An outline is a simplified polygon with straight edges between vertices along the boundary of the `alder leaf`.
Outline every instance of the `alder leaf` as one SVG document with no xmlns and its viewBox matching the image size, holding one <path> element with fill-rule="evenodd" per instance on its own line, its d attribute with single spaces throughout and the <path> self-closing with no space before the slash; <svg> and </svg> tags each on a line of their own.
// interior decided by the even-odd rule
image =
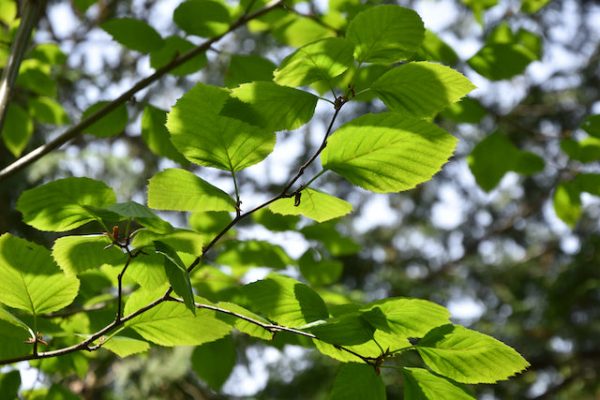
<svg viewBox="0 0 600 400">
<path fill-rule="evenodd" d="M 442 377 L 438 376 L 423 368 L 403 368 L 404 384 L 404 398 L 414 400 L 475 400 L 475 398 L 469 394 L 462 388 L 456 384 Z"/>
<path fill-rule="evenodd" d="M 381 378 L 372 366 L 365 364 L 350 363 L 342 365 L 334 381 L 332 391 L 328 400 L 386 400 L 386 395 L 385 386 Z"/>
<path fill-rule="evenodd" d="M 318 222 L 322 222 L 340 217 L 349 213 L 352 211 L 352 205 L 346 201 L 314 189 L 307 188 L 302 191 L 298 201 L 293 197 L 280 199 L 268 206 L 269 210 L 275 213 L 283 215 L 302 215 Z"/>
</svg>

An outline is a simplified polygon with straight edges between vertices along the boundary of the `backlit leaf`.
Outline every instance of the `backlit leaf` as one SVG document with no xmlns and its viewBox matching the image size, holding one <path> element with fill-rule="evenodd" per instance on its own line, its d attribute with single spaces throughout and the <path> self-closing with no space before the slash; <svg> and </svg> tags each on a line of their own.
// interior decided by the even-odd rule
<svg viewBox="0 0 600 400">
<path fill-rule="evenodd" d="M 419 368 L 403 368 L 404 384 L 404 398 L 414 400 L 475 400 L 475 398 L 469 394 L 462 388 L 456 384 L 442 377 L 436 375 L 425 369 Z"/>
<path fill-rule="evenodd" d="M 118 42 L 130 49 L 144 53 L 148 53 L 159 48 L 163 45 L 163 41 L 159 33 L 144 21 L 132 18 L 113 18 L 102 24 L 102 28 L 106 31 Z"/>
<path fill-rule="evenodd" d="M 148 187 L 148 205 L 154 209 L 184 211 L 235 211 L 235 201 L 226 193 L 192 173 L 182 169 L 177 169 L 173 168 L 160 172 L 150 179 Z"/>
<path fill-rule="evenodd" d="M 95 122 L 85 129 L 85 132 L 100 137 L 109 137 L 117 135 L 123 132 L 127 126 L 128 116 L 126 105 L 122 104 Z M 109 104 L 108 100 L 96 103 L 88 108 L 83 112 L 82 119 L 85 119 L 91 116 Z"/>
<path fill-rule="evenodd" d="M 17 209 L 23 214 L 23 218 L 26 223 L 40 230 L 63 232 L 73 229 L 98 218 L 88 206 L 99 207 L 109 206 L 116 201 L 116 197 L 112 189 L 102 182 L 88 178 L 80 177 L 78 178 L 67 178 L 48 183 L 23 192 L 17 203 Z"/>
<path fill-rule="evenodd" d="M 365 189 L 380 193 L 397 192 L 410 189 L 428 180 L 437 172 L 453 153 L 457 140 L 452 136 L 432 123 L 407 117 L 397 113 L 384 113 L 380 114 L 368 114 L 349 122 L 338 129 L 328 141 L 328 145 L 321 155 L 323 167 L 341 175 L 352 183 Z"/>
<path fill-rule="evenodd" d="M 349 24 L 346 33 L 346 38 L 355 44 L 354 56 L 357 61 L 375 63 L 390 63 L 405 59 L 418 50 L 424 37 L 424 25 L 418 14 L 413 10 L 393 5 L 383 5 L 370 8 L 356 15 Z"/>
<path fill-rule="evenodd" d="M 435 372 L 461 383 L 494 383 L 508 378 L 524 370 L 530 365 L 522 356 L 509 346 L 489 336 L 457 325 L 448 324 L 433 330 L 420 340 L 416 347 L 427 366 Z"/>
<path fill-rule="evenodd" d="M 335 379 L 329 400 L 386 400 L 386 395 L 385 386 L 380 376 L 376 373 L 374 368 L 366 364 L 351 363 L 342 365 Z"/>
<path fill-rule="evenodd" d="M 288 198 L 283 198 L 276 201 L 269 206 L 269 210 L 275 213 L 285 215 L 302 215 L 318 222 L 322 222 L 340 217 L 347 214 L 352 211 L 352 205 L 343 200 L 314 189 L 307 188 L 302 191 L 298 203 L 294 197 Z"/>
<path fill-rule="evenodd" d="M 392 69 L 380 77 L 373 83 L 371 88 L 375 91 L 390 110 L 409 114 L 420 117 L 432 116 L 450 104 L 456 102 L 476 87 L 468 79 L 458 72 L 448 67 L 438 64 L 427 62 L 412 62 Z"/>
<path fill-rule="evenodd" d="M 86 235 L 84 236 L 67 236 L 57 239 L 54 244 L 52 251 L 52 255 L 57 264 L 67 273 L 75 275 L 87 270 L 100 268 L 104 264 L 124 266 L 126 260 L 126 256 L 117 246 L 111 246 L 112 240 L 105 235 Z"/>
<path fill-rule="evenodd" d="M 54 262 L 48 250 L 41 246 L 13 236 L 9 233 L 0 236 L 0 302 L 10 307 L 17 308 L 34 315 L 56 311 L 68 306 L 77 295 L 79 288 L 79 280 L 73 276 L 65 275 Z"/>
<path fill-rule="evenodd" d="M 228 28 L 230 20 L 229 12 L 226 6 L 220 1 L 206 0 L 189 0 L 180 4 L 175 10 L 173 16 L 173 21 L 182 29 L 189 34 L 204 37 L 216 36 L 225 32 Z"/>
<path fill-rule="evenodd" d="M 326 38 L 306 45 L 300 48 L 282 61 L 281 65 L 274 71 L 274 81 L 281 85 L 296 86 L 301 86 L 318 81 L 327 80 L 334 78 L 345 72 L 353 64 L 353 53 L 354 47 L 352 43 L 345 39 L 341 38 Z"/>
</svg>

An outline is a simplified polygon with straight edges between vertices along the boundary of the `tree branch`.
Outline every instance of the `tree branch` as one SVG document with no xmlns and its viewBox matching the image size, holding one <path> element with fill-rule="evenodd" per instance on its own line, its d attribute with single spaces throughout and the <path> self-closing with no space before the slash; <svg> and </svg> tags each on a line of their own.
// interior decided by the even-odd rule
<svg viewBox="0 0 600 400">
<path fill-rule="evenodd" d="M 265 7 L 253 13 L 241 16 L 238 20 L 231 24 L 227 31 L 206 41 L 197 47 L 182 55 L 177 57 L 166 65 L 158 69 L 151 75 L 139 81 L 128 90 L 112 101 L 88 117 L 84 119 L 54 139 L 21 157 L 0 171 L 0 182 L 24 168 L 83 133 L 84 130 L 132 98 L 138 92 L 150 85 L 175 68 L 204 52 L 223 37 L 244 25 L 249 21 L 259 17 L 283 5 L 283 0 L 276 0 Z"/>
</svg>

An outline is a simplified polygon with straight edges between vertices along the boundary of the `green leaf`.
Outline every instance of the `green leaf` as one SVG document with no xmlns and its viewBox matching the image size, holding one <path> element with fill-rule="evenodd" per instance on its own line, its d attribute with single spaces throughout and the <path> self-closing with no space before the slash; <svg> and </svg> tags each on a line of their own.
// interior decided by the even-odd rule
<svg viewBox="0 0 600 400">
<path fill-rule="evenodd" d="M 184 211 L 235 211 L 235 202 L 228 194 L 200 178 L 194 174 L 185 170 L 172 168 L 160 172 L 150 179 L 148 187 L 148 205 L 154 209 Z"/>
<path fill-rule="evenodd" d="M 10 324 L 20 328 L 26 331 L 30 331 L 32 332 L 28 325 L 0 306 L 0 321 L 8 322 Z"/>
<path fill-rule="evenodd" d="M 227 87 L 234 87 L 244 83 L 256 81 L 271 81 L 273 77 L 273 72 L 277 66 L 269 60 L 256 55 L 241 55 L 235 54 L 232 55 L 227 69 L 224 75 L 224 82 Z"/>
<path fill-rule="evenodd" d="M 40 95 L 55 98 L 57 94 L 57 81 L 51 75 L 51 70 L 49 65 L 38 60 L 32 59 L 22 61 L 17 79 L 17 85 Z"/>
<path fill-rule="evenodd" d="M 338 281 L 341 276 L 343 269 L 343 265 L 340 261 L 334 260 L 324 259 L 318 255 L 314 249 L 309 249 L 303 254 L 299 260 L 299 267 L 303 277 L 312 285 L 316 286 L 329 285 Z"/>
<path fill-rule="evenodd" d="M 446 308 L 429 301 L 419 299 L 399 298 L 389 298 L 372 303 L 361 308 L 364 318 L 378 329 L 399 335 L 405 338 L 414 337 L 421 337 L 435 327 L 449 323 L 450 313 Z"/>
<path fill-rule="evenodd" d="M 232 240 L 227 243 L 216 259 L 217 263 L 235 268 L 239 267 L 262 266 L 277 269 L 283 269 L 289 265 L 293 264 L 292 260 L 280 246 L 264 241 L 255 240 L 237 241 Z"/>
<path fill-rule="evenodd" d="M 213 342 L 204 344 L 195 348 L 191 358 L 192 369 L 198 376 L 202 380 L 215 390 L 219 390 L 223 385 L 233 370 L 237 359 L 235 345 L 230 334 L 228 336 Z"/>
<path fill-rule="evenodd" d="M 186 266 L 173 248 L 160 241 L 154 241 L 154 244 L 156 252 L 164 257 L 164 267 L 166 274 L 175 293 L 182 297 L 187 308 L 195 315 L 196 313 L 193 290 L 191 285 L 189 273 Z"/>
<path fill-rule="evenodd" d="M 97 269 L 106 264 L 116 266 L 124 266 L 126 259 L 125 255 L 117 246 L 111 246 L 112 241 L 107 235 L 86 235 L 84 236 L 67 236 L 57 239 L 54 244 L 52 251 L 53 258 L 65 273 L 75 275 L 90 269 Z"/>
<path fill-rule="evenodd" d="M 175 10 L 173 16 L 174 22 L 183 30 L 189 34 L 204 37 L 210 37 L 220 35 L 227 31 L 231 19 L 227 7 L 219 1 L 205 0 L 192 0 L 181 3 Z"/>
<path fill-rule="evenodd" d="M 144 53 L 149 53 L 162 47 L 163 41 L 159 33 L 144 21 L 132 18 L 112 18 L 100 26 L 112 36 L 114 40 L 130 49 Z"/>
<path fill-rule="evenodd" d="M 272 152 L 275 142 L 275 137 L 272 133 L 245 123 L 240 120 L 217 115 L 229 97 L 227 90 L 213 86 L 197 84 L 194 88 L 185 94 L 176 104 L 168 115 L 167 126 L 172 136 L 172 141 L 176 148 L 189 160 L 197 164 L 227 170 L 238 171 L 261 161 Z"/>
<path fill-rule="evenodd" d="M 5 359 L 31 354 L 32 345 L 25 342 L 32 337 L 32 331 L 28 328 L 17 326 L 0 318 L 0 336 L 3 340 L 0 340 L 0 358 Z"/>
<path fill-rule="evenodd" d="M 150 346 L 148 342 L 124 336 L 112 336 L 109 340 L 102 344 L 102 347 L 114 353 L 121 358 L 127 357 L 131 355 L 145 352 L 149 350 Z"/>
<path fill-rule="evenodd" d="M 252 323 L 225 313 L 217 313 L 214 314 L 216 318 L 225 322 L 233 326 L 238 330 L 253 337 L 265 340 L 270 340 L 273 334 L 270 332 Z M 215 305 L 222 309 L 230 311 L 248 317 L 265 324 L 270 324 L 270 322 L 254 313 L 235 303 L 223 302 L 219 302 Z"/>
<path fill-rule="evenodd" d="M 556 188 L 553 197 L 553 207 L 557 216 L 570 227 L 574 228 L 582 214 L 582 206 L 580 192 L 576 187 L 576 186 L 567 182 L 559 184 Z"/>
<path fill-rule="evenodd" d="M 350 363 L 342 365 L 335 379 L 329 400 L 386 400 L 386 395 L 385 386 L 380 376 L 376 374 L 375 369 L 371 366 L 366 364 Z"/>
<path fill-rule="evenodd" d="M 347 314 L 329 319 L 323 323 L 312 326 L 306 329 L 316 335 L 319 340 L 336 345 L 354 345 L 363 343 L 373 339 L 375 328 L 370 324 L 359 314 Z"/>
<path fill-rule="evenodd" d="M 151 291 L 164 285 L 168 280 L 164 266 L 164 258 L 162 255 L 154 254 L 147 254 L 141 253 L 131 261 L 126 275 L 134 281 L 139 284 L 141 288 Z"/>
<path fill-rule="evenodd" d="M 438 64 L 426 62 L 411 62 L 392 69 L 377 79 L 372 85 L 371 89 L 376 92 L 390 110 L 409 114 L 419 117 L 431 117 L 452 103 L 457 102 L 476 87 L 468 79 L 458 72 L 448 67 Z"/>
<path fill-rule="evenodd" d="M 35 46 L 29 55 L 30 58 L 34 58 L 38 60 L 48 64 L 61 65 L 65 64 L 67 60 L 67 56 L 61 49 L 58 44 L 52 43 L 42 43 Z"/>
<path fill-rule="evenodd" d="M 302 191 L 298 203 L 296 198 L 283 198 L 276 201 L 267 207 L 274 213 L 285 215 L 301 215 L 319 222 L 323 222 L 332 219 L 338 218 L 351 212 L 353 208 L 351 204 L 343 200 L 314 189 L 307 188 Z"/>
<path fill-rule="evenodd" d="M 406 59 L 420 47 L 424 37 L 424 25 L 418 14 L 413 10 L 393 5 L 383 5 L 370 8 L 356 15 L 349 24 L 346 33 L 346 38 L 355 44 L 354 57 L 360 63 L 364 62 L 377 63 L 390 63 Z"/>
<path fill-rule="evenodd" d="M 300 47 L 312 42 L 328 37 L 336 36 L 336 32 L 328 28 L 323 26 L 316 21 L 310 18 L 302 16 L 295 15 L 283 10 L 283 16 L 280 16 L 275 13 L 270 13 L 269 17 L 275 19 L 276 23 L 272 30 L 272 35 L 282 43 L 294 47 Z"/>
<path fill-rule="evenodd" d="M 169 36 L 164 41 L 164 45 L 163 46 L 152 51 L 150 55 L 150 64 L 153 69 L 158 69 L 168 64 L 178 56 L 188 52 L 196 47 L 192 42 L 178 36 Z M 168 72 L 175 76 L 184 76 L 198 71 L 206 65 L 207 61 L 206 55 L 203 53 L 196 56 Z"/>
<path fill-rule="evenodd" d="M 397 113 L 382 113 L 380 114 L 368 114 L 353 120 L 339 128 L 328 141 L 328 145 L 321 155 L 323 167 L 341 175 L 352 183 L 368 190 L 381 193 L 397 192 L 413 188 L 417 185 L 430 179 L 437 172 L 453 153 L 457 140 L 452 136 L 432 123 L 407 117 Z"/>
<path fill-rule="evenodd" d="M 231 90 L 232 99 L 226 103 L 221 111 L 220 115 L 237 119 L 262 128 L 271 132 L 296 129 L 308 122 L 312 118 L 318 100 L 316 96 L 304 91 L 284 86 L 280 86 L 272 82 L 254 82 L 243 84 Z"/>
<path fill-rule="evenodd" d="M 3 397 L 7 399 L 17 399 L 19 398 L 18 394 L 21 383 L 21 378 L 19 370 L 12 370 L 10 371 L 4 371 L 0 376 L 0 393 L 2 393 Z"/>
<path fill-rule="evenodd" d="M 468 65 L 481 75 L 491 80 L 502 80 L 511 78 L 524 72 L 526 68 L 531 62 L 535 60 L 535 56 L 527 49 L 522 45 L 510 43 L 492 43 L 485 46 L 481 49 L 472 57 L 467 61 Z"/>
<path fill-rule="evenodd" d="M 475 398 L 469 394 L 462 388 L 454 383 L 442 377 L 436 375 L 425 369 L 419 368 L 405 368 L 402 370 L 404 378 L 404 398 L 414 400 L 475 400 Z"/>
<path fill-rule="evenodd" d="M 67 178 L 48 183 L 23 192 L 17 203 L 17 208 L 23 215 L 24 222 L 40 230 L 61 232 L 71 230 L 97 219 L 96 215 L 89 206 L 104 207 L 115 203 L 116 197 L 112 189 L 102 182 L 83 177 Z"/>
<path fill-rule="evenodd" d="M 205 235 L 190 230 L 180 229 L 175 229 L 174 231 L 166 234 L 147 230 L 138 231 L 131 244 L 135 248 L 141 248 L 153 245 L 154 240 L 159 240 L 170 246 L 178 252 L 183 253 L 187 253 L 191 255 L 198 255 L 203 253 L 203 246 L 209 238 Z"/>
<path fill-rule="evenodd" d="M 79 280 L 73 276 L 65 275 L 54 262 L 48 250 L 41 246 L 13 236 L 7 233 L 0 236 L 0 302 L 8 306 L 22 310 L 34 315 L 56 311 L 68 306 L 77 295 L 79 287 Z"/>
<path fill-rule="evenodd" d="M 223 230 L 232 220 L 232 216 L 227 212 L 194 212 L 190 217 L 188 222 L 191 228 L 199 232 L 214 236 Z"/>
<path fill-rule="evenodd" d="M 31 119 L 25 110 L 21 107 L 15 104 L 9 104 L 6 114 L 4 123 L 1 134 L 4 143 L 9 151 L 16 157 L 20 156 L 20 155 L 27 146 L 34 131 L 34 125 Z"/>
<path fill-rule="evenodd" d="M 489 191 L 496 187 L 504 175 L 509 171 L 514 171 L 526 175 L 531 175 L 544 169 L 544 162 L 542 158 L 532 153 L 520 150 L 514 146 L 506 136 L 499 132 L 495 132 L 488 136 L 473 149 L 467 160 L 470 168 L 479 186 L 485 191 Z"/>
<path fill-rule="evenodd" d="M 423 42 L 418 55 L 427 60 L 439 62 L 448 65 L 453 65 L 458 64 L 459 58 L 453 48 L 446 43 L 438 36 L 433 32 L 427 29 L 426 28 Z"/>
<path fill-rule="evenodd" d="M 600 137 L 587 137 L 579 141 L 572 139 L 565 139 L 560 142 L 561 148 L 572 160 L 576 160 L 585 163 L 591 163 L 600 160 Z"/>
<path fill-rule="evenodd" d="M 211 316 L 210 312 L 203 310 L 197 311 L 196 316 L 190 313 L 184 304 L 171 302 L 164 302 L 127 322 L 126 326 L 131 327 L 145 339 L 162 346 L 198 345 L 214 341 L 227 335 L 232 328 L 223 322 Z M 130 299 L 126 304 L 125 311 L 126 315 L 149 303 L 150 301 L 140 302 L 136 299 Z"/>
<path fill-rule="evenodd" d="M 323 245 L 333 256 L 341 256 L 354 254 L 360 251 L 361 246 L 350 237 L 342 235 L 336 228 L 335 223 L 330 222 L 304 226 L 300 231 L 308 240 L 314 240 L 318 243 Z"/>
<path fill-rule="evenodd" d="M 461 383 L 494 383 L 500 380 L 504 380 L 524 370 L 530 365 L 522 356 L 509 346 L 489 336 L 460 326 L 448 324 L 434 329 L 427 334 L 416 346 L 419 353 L 428 367 L 437 373 Z"/>
<path fill-rule="evenodd" d="M 600 138 L 600 114 L 596 115 L 592 115 L 587 117 L 581 125 L 581 128 L 590 135 L 596 137 L 596 138 Z"/>
<path fill-rule="evenodd" d="M 465 97 L 459 102 L 452 104 L 441 112 L 442 116 L 459 123 L 478 123 L 487 115 L 487 111 L 478 100 L 469 97 Z"/>
<path fill-rule="evenodd" d="M 171 142 L 169 133 L 165 125 L 167 118 L 167 112 L 150 105 L 147 105 L 144 110 L 141 122 L 142 125 L 141 130 L 142 137 L 145 142 L 153 153 L 170 159 L 183 165 L 189 164 L 187 159 L 175 148 Z"/>
<path fill-rule="evenodd" d="M 551 0 L 522 0 L 521 9 L 521 11 L 531 14 L 535 13 L 547 5 L 550 1 Z"/>
<path fill-rule="evenodd" d="M 477 21 L 481 24 L 483 24 L 483 19 L 484 11 L 497 5 L 498 0 L 462 0 L 463 3 L 472 10 L 475 17 Z"/>
<path fill-rule="evenodd" d="M 155 232 L 162 233 L 169 233 L 173 231 L 173 227 L 167 222 L 163 220 L 159 217 L 147 207 L 134 201 L 125 201 L 127 202 L 113 204 L 105 208 L 121 217 L 121 220 L 133 220 Z"/>
<path fill-rule="evenodd" d="M 296 215 L 286 215 L 276 214 L 271 211 L 267 208 L 258 211 L 252 214 L 252 217 L 256 223 L 263 225 L 266 228 L 272 231 L 278 232 L 287 231 L 292 231 L 296 230 L 297 225 L 300 220 L 300 217 Z"/>
<path fill-rule="evenodd" d="M 274 72 L 274 81 L 281 85 L 294 86 L 303 86 L 318 81 L 329 80 L 338 76 L 345 72 L 353 64 L 353 57 L 354 45 L 346 39 L 340 38 L 326 38 L 306 45 L 300 48 L 284 59 L 279 67 Z"/>
<path fill-rule="evenodd" d="M 32 115 L 38 122 L 53 125 L 63 125 L 68 123 L 71 121 L 63 107 L 53 99 L 48 97 L 39 97 L 37 98 L 33 98 L 29 100 L 29 105 Z"/>
<path fill-rule="evenodd" d="M 292 327 L 298 327 L 317 320 L 326 319 L 328 314 L 325 304 L 318 294 L 307 286 L 291 278 L 279 275 L 271 274 L 269 278 L 251 283 L 242 288 L 242 293 L 251 308 L 280 324 Z"/>
<path fill-rule="evenodd" d="M 95 122 L 85 129 L 85 132 L 100 137 L 109 137 L 117 135 L 123 132 L 127 126 L 128 116 L 126 105 L 122 104 L 112 111 Z M 88 108 L 83 112 L 82 119 L 86 119 L 106 106 L 111 102 L 105 101 L 96 103 Z"/>
<path fill-rule="evenodd" d="M 3 21 L 7 25 L 11 24 L 17 16 L 17 1 L 2 1 L 0 4 L 0 21 Z"/>
<path fill-rule="evenodd" d="M 582 192 L 586 192 L 596 196 L 600 196 L 600 174 L 588 173 L 580 173 L 575 176 L 572 182 L 576 189 Z"/>
</svg>

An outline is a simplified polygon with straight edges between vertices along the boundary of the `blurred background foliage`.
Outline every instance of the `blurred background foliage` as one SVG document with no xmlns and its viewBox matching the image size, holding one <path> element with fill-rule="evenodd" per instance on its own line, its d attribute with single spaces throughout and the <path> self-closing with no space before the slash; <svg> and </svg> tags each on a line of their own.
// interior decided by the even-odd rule
<svg viewBox="0 0 600 400">
<path fill-rule="evenodd" d="M 216 296 L 229 280 L 242 279 L 253 266 L 288 265 L 287 258 L 297 259 L 302 275 L 320 287 L 328 303 L 336 304 L 336 297 L 365 301 L 394 296 L 425 298 L 449 307 L 455 321 L 496 337 L 519 350 L 532 365 L 525 374 L 493 386 L 477 386 L 481 399 L 597 399 L 600 395 L 600 206 L 600 119 L 587 117 L 600 113 L 600 5 L 590 0 L 415 0 L 396 3 L 419 11 L 429 31 L 417 58 L 435 60 L 462 70 L 479 88 L 469 98 L 443 112 L 435 120 L 461 140 L 455 156 L 433 180 L 409 192 L 379 196 L 356 189 L 329 174 L 320 179 L 324 188 L 354 204 L 354 214 L 334 224 L 310 226 L 301 221 L 263 213 L 239 227 L 229 239 L 261 239 L 285 248 L 250 245 L 240 262 L 227 254 L 228 240 L 212 254 L 212 265 L 227 265 L 241 272 L 226 276 L 216 268 L 204 269 L 195 286 L 205 297 Z M 179 165 L 195 170 L 162 145 L 141 114 L 147 102 L 165 110 L 197 81 L 234 86 L 248 79 L 269 78 L 272 70 L 295 46 L 341 31 L 362 5 L 358 0 L 299 2 L 234 32 L 187 69 L 165 77 L 127 102 L 125 122 L 117 116 L 110 124 L 117 134 L 104 139 L 83 135 L 0 184 L 0 230 L 49 245 L 55 237 L 30 229 L 13 207 L 22 190 L 65 176 L 88 176 L 108 182 L 123 199 L 144 202 L 146 181 L 163 168 Z M 274 340 L 279 351 L 241 335 L 195 349 L 153 349 L 147 354 L 120 359 L 104 351 L 87 358 L 78 354 L 37 363 L 38 370 L 21 370 L 22 378 L 34 376 L 33 389 L 23 397 L 107 399 L 136 398 L 159 399 L 322 399 L 331 388 L 336 363 L 302 347 L 302 341 L 282 335 Z M 10 164 L 18 155 L 46 142 L 100 101 L 111 100 L 173 55 L 133 52 L 112 41 L 105 23 L 116 17 L 132 17 L 149 22 L 162 36 L 183 35 L 184 22 L 170 17 L 180 1 L 49 0 L 43 13 L 21 71 L 9 117 L 29 139 L 23 143 L 6 139 L 0 147 L 1 167 Z M 243 204 L 251 204 L 264 193 L 276 192 L 291 170 L 320 141 L 327 113 L 296 133 L 280 133 L 274 156 L 240 176 Z M 6 64 L 17 15 L 23 13 L 12 0 L 0 0 L 0 64 Z M 364 101 L 350 104 L 342 117 L 347 121 L 359 112 L 383 110 L 383 104 Z M 206 231 L 225 215 L 193 215 L 190 224 Z M 230 181 L 218 172 L 196 169 L 201 176 L 230 190 Z M 309 258 L 327 260 L 329 275 L 311 275 Z M 0 381 L 0 392 L 18 382 L 18 374 L 6 372 Z M 174 54 L 200 42 L 197 37 L 187 37 L 171 50 Z M 401 385 L 390 384 L 388 398 L 401 398 Z M 170 215 L 176 224 L 186 224 L 187 215 Z"/>
</svg>

